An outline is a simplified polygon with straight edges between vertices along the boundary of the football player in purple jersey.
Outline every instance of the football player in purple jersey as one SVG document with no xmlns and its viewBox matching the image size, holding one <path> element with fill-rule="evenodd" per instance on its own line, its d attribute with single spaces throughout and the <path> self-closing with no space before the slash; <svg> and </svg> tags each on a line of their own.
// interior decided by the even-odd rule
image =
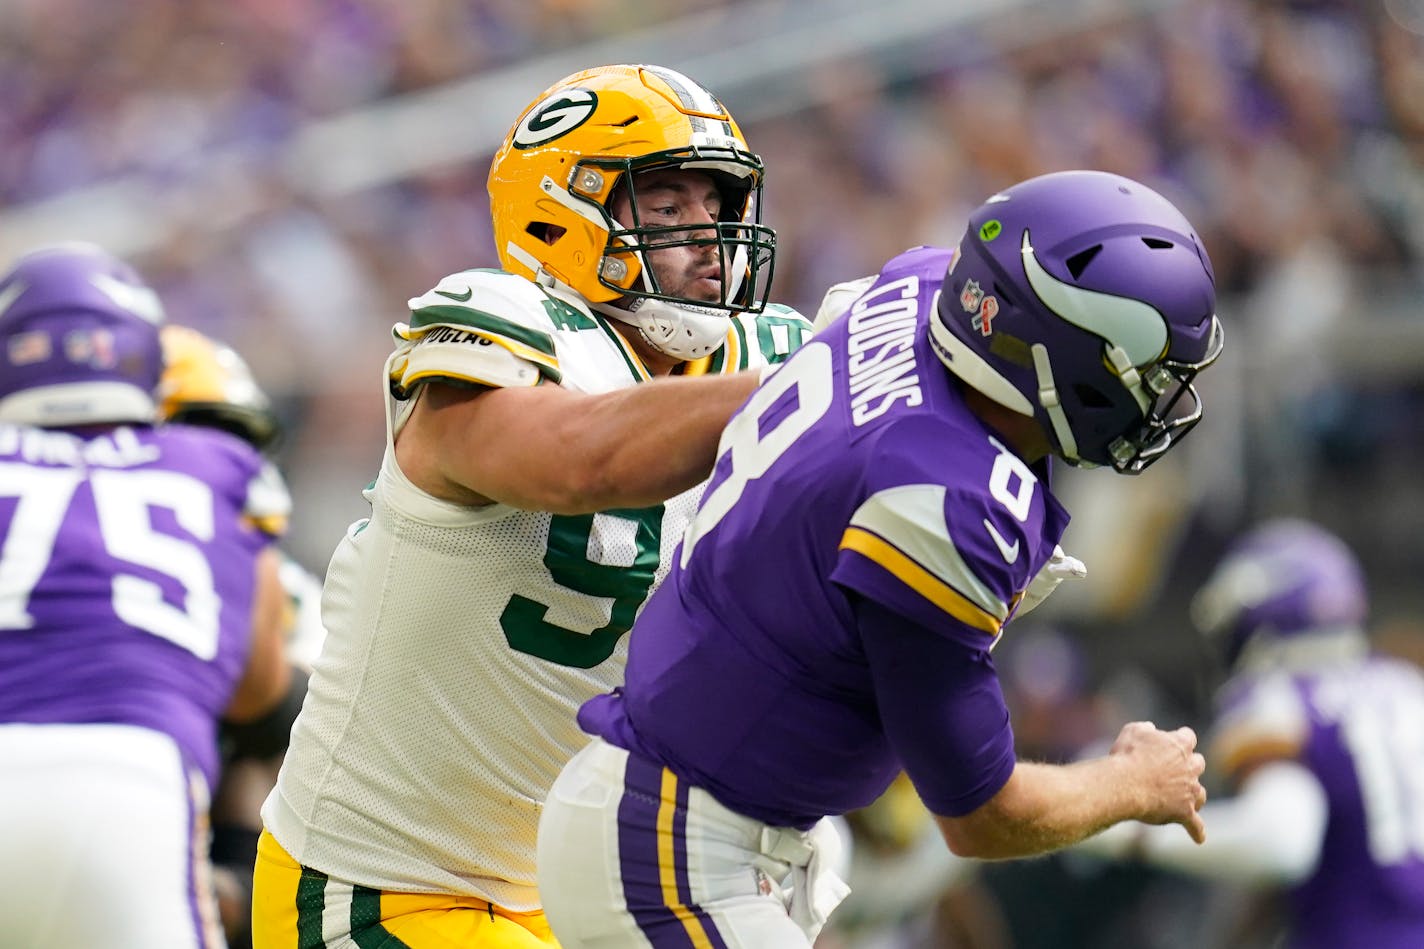
<svg viewBox="0 0 1424 949">
<path fill-rule="evenodd" d="M 1050 491 L 1049 457 L 1134 475 L 1165 455 L 1202 417 L 1193 378 L 1219 356 L 1222 342 L 1209 259 L 1191 225 L 1170 202 L 1135 180 L 1077 170 L 1030 179 L 991 197 L 973 213 L 958 248 L 916 247 L 889 261 L 878 275 L 833 289 L 818 334 L 764 382 L 725 430 L 713 474 L 670 576 L 637 620 L 623 687 L 585 703 L 578 721 L 596 740 L 569 763 L 547 798 L 539 832 L 539 886 L 552 927 L 564 947 L 807 947 L 846 890 L 829 872 L 836 847 L 823 818 L 867 805 L 904 769 L 954 853 L 983 859 L 1025 856 L 1067 846 L 1122 820 L 1180 824 L 1192 840 L 1204 839 L 1202 762 L 1191 731 L 1128 723 L 1105 756 L 1064 767 L 1019 761 L 990 649 L 1054 557 L 1069 516 Z"/>
<path fill-rule="evenodd" d="M 1113 857 L 1141 859 L 1157 866 L 1285 894 L 1286 945 L 1295 949 L 1335 949 L 1348 946 L 1394 949 L 1424 946 L 1424 678 L 1413 664 L 1371 652 L 1366 633 L 1367 593 L 1360 566 L 1345 542 L 1317 525 L 1301 520 L 1276 520 L 1254 528 L 1233 544 L 1193 602 L 1193 620 L 1219 645 L 1232 673 L 1217 695 L 1218 712 L 1209 745 L 1214 765 L 1234 792 L 1202 810 L 1214 830 L 1210 843 L 1190 848 L 1148 826 L 1124 825 L 1083 844 L 1086 850 Z"/>
<path fill-rule="evenodd" d="M 208 862 L 208 800 L 219 770 L 218 722 L 243 723 L 257 735 L 289 689 L 290 675 L 282 654 L 281 595 L 273 537 L 258 526 L 286 513 L 287 495 L 262 477 L 262 459 L 250 446 L 225 432 L 178 425 L 156 427 L 156 391 L 163 366 L 159 337 L 164 312 L 155 294 L 130 267 L 93 245 L 66 244 L 31 252 L 0 278 L 0 759 L 0 830 L 6 860 L 0 877 L 0 942 L 14 947 L 220 947 Z"/>
</svg>

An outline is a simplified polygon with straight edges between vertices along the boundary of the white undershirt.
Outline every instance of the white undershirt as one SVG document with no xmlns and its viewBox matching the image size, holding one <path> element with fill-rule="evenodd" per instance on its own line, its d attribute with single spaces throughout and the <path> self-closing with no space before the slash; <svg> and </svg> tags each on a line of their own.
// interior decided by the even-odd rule
<svg viewBox="0 0 1424 949">
<path fill-rule="evenodd" d="M 1260 766 L 1246 778 L 1237 796 L 1206 804 L 1201 813 L 1208 835 L 1204 844 L 1196 845 L 1181 826 L 1151 826 L 1132 821 L 1119 824 L 1079 845 L 1078 850 L 1111 859 L 1139 859 L 1155 866 L 1200 876 L 1240 883 L 1291 885 L 1305 881 L 1315 868 L 1324 839 L 1329 814 L 1325 791 L 1311 771 L 1295 761 L 1279 760 Z"/>
</svg>

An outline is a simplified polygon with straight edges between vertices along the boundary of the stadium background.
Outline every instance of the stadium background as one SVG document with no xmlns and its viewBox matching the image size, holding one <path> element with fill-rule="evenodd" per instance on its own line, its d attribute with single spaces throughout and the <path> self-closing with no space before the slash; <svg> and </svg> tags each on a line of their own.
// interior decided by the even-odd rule
<svg viewBox="0 0 1424 949">
<path fill-rule="evenodd" d="M 721 96 L 769 167 L 766 218 L 780 233 L 775 298 L 812 313 L 829 283 L 865 274 L 908 245 L 955 241 L 965 212 L 1002 185 L 1045 171 L 1091 166 L 1136 177 L 1166 193 L 1199 227 L 1216 266 L 1229 353 L 1204 381 L 1208 419 L 1173 460 L 1128 483 L 1104 473 L 1065 472 L 1060 482 L 1075 516 L 1064 545 L 1090 565 L 1090 579 L 1061 590 L 1034 620 L 1009 631 L 1000 655 L 1026 747 L 1045 756 L 1072 755 L 1126 715 L 1200 722 L 1217 670 L 1186 618 L 1186 602 L 1230 533 L 1260 517 L 1292 513 L 1317 518 L 1355 545 L 1372 577 L 1377 634 L 1386 646 L 1424 656 L 1424 477 L 1424 1 L 1408 0 L 478 0 L 0 0 L 0 262 L 51 239 L 90 238 L 133 260 L 163 294 L 172 317 L 234 344 L 247 358 L 289 427 L 279 459 L 297 499 L 290 551 L 319 573 L 343 528 L 366 510 L 359 492 L 376 472 L 382 441 L 378 372 L 406 300 L 457 268 L 495 265 L 484 183 L 489 158 L 522 105 L 563 74 L 604 62 L 654 62 L 688 72 Z M 1128 895 L 1097 885 L 1090 900 L 1034 910 L 1096 919 L 1056 935 L 1013 933 L 1018 945 L 1202 945 L 1201 919 L 1218 919 L 1221 895 L 1203 890 L 1132 936 L 1081 935 L 1106 920 L 1161 912 L 1168 892 L 1137 880 Z M 1010 909 L 1015 889 L 1043 892 L 1040 861 L 997 896 Z"/>
</svg>

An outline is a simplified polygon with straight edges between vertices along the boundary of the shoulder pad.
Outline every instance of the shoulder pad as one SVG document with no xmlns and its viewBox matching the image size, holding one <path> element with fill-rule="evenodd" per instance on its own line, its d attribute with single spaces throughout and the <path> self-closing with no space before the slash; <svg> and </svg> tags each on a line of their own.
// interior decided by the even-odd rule
<svg viewBox="0 0 1424 949">
<path fill-rule="evenodd" d="M 556 383 L 562 379 L 552 333 L 583 316 L 573 305 L 549 296 L 543 289 L 523 278 L 499 270 L 469 270 L 445 277 L 434 289 L 409 301 L 411 320 L 392 327 L 399 351 L 404 345 L 406 352 L 392 361 L 391 378 L 403 390 L 426 378 L 441 377 L 497 387 L 535 385 L 542 377 Z"/>
<path fill-rule="evenodd" d="M 982 577 L 977 565 L 953 538 L 947 518 L 947 489 L 940 484 L 908 484 L 877 491 L 863 502 L 852 517 L 840 543 L 841 549 L 854 551 L 892 575 L 914 594 L 966 625 L 996 638 L 1009 614 L 1007 599 Z"/>
<path fill-rule="evenodd" d="M 851 304 L 875 283 L 877 277 L 873 275 L 834 285 L 826 293 L 812 321 L 813 329 L 818 331 L 850 309 Z"/>
</svg>

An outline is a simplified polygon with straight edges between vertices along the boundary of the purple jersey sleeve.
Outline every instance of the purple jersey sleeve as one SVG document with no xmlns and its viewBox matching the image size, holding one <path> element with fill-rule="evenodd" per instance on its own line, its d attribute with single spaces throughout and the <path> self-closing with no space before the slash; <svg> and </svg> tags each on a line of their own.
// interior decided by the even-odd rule
<svg viewBox="0 0 1424 949">
<path fill-rule="evenodd" d="M 946 440 L 944 431 L 930 426 L 903 425 L 888 433 L 876 453 L 902 459 L 902 465 L 882 487 L 872 485 L 873 492 L 859 506 L 842 536 L 831 579 L 840 586 L 863 595 L 916 622 L 960 640 L 967 648 L 985 648 L 993 643 L 1013 613 L 1023 589 L 1048 560 L 1068 518 L 1048 492 L 1039 475 L 991 435 L 971 436 L 949 448 L 908 450 L 909 446 Z"/>
<path fill-rule="evenodd" d="M 862 599 L 856 604 L 855 613 L 885 733 L 924 803 L 936 815 L 955 817 L 970 813 L 993 796 L 1007 781 L 1017 763 L 1008 712 L 988 649 L 974 649 L 893 612 L 872 601 Z"/>
</svg>

